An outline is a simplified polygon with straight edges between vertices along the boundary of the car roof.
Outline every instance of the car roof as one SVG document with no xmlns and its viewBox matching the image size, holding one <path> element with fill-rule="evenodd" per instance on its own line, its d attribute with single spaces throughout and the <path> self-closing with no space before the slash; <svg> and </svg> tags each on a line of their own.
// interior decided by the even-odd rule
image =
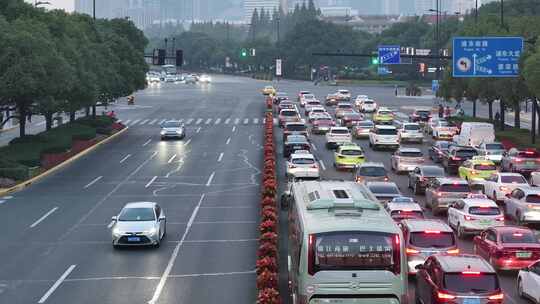
<svg viewBox="0 0 540 304">
<path fill-rule="evenodd" d="M 282 112 L 287 112 L 291 111 L 298 112 L 297 109 L 293 108 L 286 108 L 288 109 L 284 109 L 280 110 L 280 114 Z"/>
<path fill-rule="evenodd" d="M 441 184 L 456 183 L 464 184 L 468 184 L 467 181 L 461 178 L 457 177 L 438 177 L 440 178 L 436 178 Z"/>
<path fill-rule="evenodd" d="M 392 186 L 399 189 L 396 183 L 395 182 L 391 182 L 373 181 L 369 181 L 371 182 L 366 182 L 366 184 L 368 187 L 369 188 L 371 186 Z"/>
<path fill-rule="evenodd" d="M 129 202 L 122 208 L 153 208 L 153 207 L 158 204 L 154 202 Z"/>
<path fill-rule="evenodd" d="M 359 146 L 353 143 L 351 144 L 345 144 L 340 146 L 339 149 L 343 150 L 345 149 L 354 150 L 358 150 L 362 151 L 362 148 Z"/>
<path fill-rule="evenodd" d="M 402 224 L 406 226 L 412 232 L 435 231 L 449 232 L 453 232 L 452 228 L 442 221 L 438 219 L 406 219 L 402 220 Z"/>
<path fill-rule="evenodd" d="M 483 164 L 494 165 L 494 162 L 488 159 L 474 159 L 474 158 L 470 160 L 473 164 L 480 164 L 478 163 Z"/>
<path fill-rule="evenodd" d="M 331 127 L 330 131 L 331 130 L 348 130 L 346 131 L 350 130 L 346 127 L 343 127 L 337 126 L 335 127 Z"/>
<path fill-rule="evenodd" d="M 387 107 L 380 107 L 379 106 L 378 111 L 383 111 L 381 110 L 388 111 L 392 111 Z"/>
<path fill-rule="evenodd" d="M 419 127 L 419 123 L 413 122 L 402 122 L 401 121 L 402 125 L 406 126 L 404 125 L 418 125 Z"/>
<path fill-rule="evenodd" d="M 495 173 L 498 174 L 500 176 L 523 176 L 522 174 L 514 172 L 499 172 Z"/>
<path fill-rule="evenodd" d="M 466 198 L 461 200 L 468 206 L 471 207 L 479 206 L 488 207 L 498 207 L 498 206 L 495 202 L 490 199 L 486 198 L 482 199 L 478 198 Z"/>
<path fill-rule="evenodd" d="M 512 225 L 506 226 L 507 225 L 503 226 L 489 227 L 491 228 L 497 232 L 499 233 L 508 232 L 530 232 L 535 233 L 533 230 L 527 227 L 519 226 L 514 226 Z"/>
<path fill-rule="evenodd" d="M 469 254 L 450 255 L 442 254 L 433 255 L 437 260 L 441 266 L 442 270 L 447 273 L 459 273 L 465 271 L 475 271 L 485 273 L 495 273 L 495 271 L 491 265 L 485 260 L 481 257 L 477 255 Z"/>
<path fill-rule="evenodd" d="M 375 125 L 376 128 L 381 129 L 396 129 L 396 127 L 391 125 Z"/>
<path fill-rule="evenodd" d="M 427 107 L 416 107 L 415 111 L 430 111 L 431 113 L 431 108 Z"/>
<path fill-rule="evenodd" d="M 391 211 L 398 210 L 403 210 L 420 211 L 424 212 L 423 211 L 422 207 L 417 203 L 394 203 L 390 202 L 386 204 L 387 210 Z"/>
<path fill-rule="evenodd" d="M 380 162 L 365 162 L 362 164 L 358 166 L 361 167 L 383 167 L 384 169 L 384 164 Z"/>
<path fill-rule="evenodd" d="M 423 152 L 418 148 L 404 147 L 402 147 L 397 151 L 402 152 L 421 152 L 419 153 Z"/>
<path fill-rule="evenodd" d="M 315 158 L 313 154 L 309 153 L 294 153 L 290 155 L 291 160 L 292 159 L 297 158 L 313 158 L 313 159 Z"/>
<path fill-rule="evenodd" d="M 374 122 L 371 120 L 363 120 L 359 122 L 362 123 L 366 123 L 367 124 L 368 123 L 374 125 Z"/>
<path fill-rule="evenodd" d="M 352 104 L 348 102 L 342 102 L 337 104 L 338 107 L 342 105 L 352 106 Z"/>
</svg>

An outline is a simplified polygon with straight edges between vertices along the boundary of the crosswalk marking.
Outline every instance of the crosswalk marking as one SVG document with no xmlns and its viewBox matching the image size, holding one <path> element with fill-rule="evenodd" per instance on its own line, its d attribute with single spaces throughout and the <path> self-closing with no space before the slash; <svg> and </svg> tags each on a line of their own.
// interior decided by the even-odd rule
<svg viewBox="0 0 540 304">
<path fill-rule="evenodd" d="M 166 120 L 167 119 L 162 119 L 160 122 L 160 124 L 163 124 Z"/>
<path fill-rule="evenodd" d="M 149 124 L 152 125 L 156 123 L 157 121 L 157 119 L 153 119 L 152 122 L 151 120 Z"/>
<path fill-rule="evenodd" d="M 150 119 L 146 119 L 142 121 L 141 120 L 140 125 L 142 125 L 146 124 L 149 120 Z"/>
<path fill-rule="evenodd" d="M 229 118 L 227 118 L 224 123 L 225 124 L 229 124 L 229 123 L 231 119 Z"/>
<path fill-rule="evenodd" d="M 254 118 L 253 121 L 254 124 L 258 124 L 259 120 L 258 118 Z"/>
<path fill-rule="evenodd" d="M 184 119 L 178 119 L 179 124 L 180 123 L 183 123 Z"/>
<path fill-rule="evenodd" d="M 245 125 L 249 123 L 249 119 L 247 118 L 245 118 L 243 122 Z"/>
<path fill-rule="evenodd" d="M 273 119 L 273 124 L 276 125 L 278 125 L 278 119 L 276 118 Z"/>
<path fill-rule="evenodd" d="M 234 124 L 239 124 L 240 120 L 239 118 L 236 118 L 234 122 Z"/>
<path fill-rule="evenodd" d="M 266 122 L 266 118 L 263 118 L 262 120 L 262 124 L 265 124 Z"/>
<path fill-rule="evenodd" d="M 205 125 L 211 124 L 209 123 L 213 120 L 210 118 L 208 118 L 205 123 Z"/>
<path fill-rule="evenodd" d="M 216 125 L 220 123 L 221 122 L 221 118 L 217 118 L 214 123 Z"/>
<path fill-rule="evenodd" d="M 228 124 L 239 125 L 260 125 L 265 124 L 267 119 L 263 117 L 261 118 L 257 117 L 253 118 L 244 118 L 218 117 L 214 118 L 167 118 L 163 119 L 159 118 L 149 119 L 137 119 L 133 120 L 131 119 L 123 121 L 125 125 L 135 126 L 136 125 L 142 126 L 144 125 L 149 126 L 156 125 L 160 125 L 165 122 L 170 120 L 174 120 L 185 125 L 197 125 L 216 126 L 221 124 L 230 125 Z M 278 118 L 274 119 L 274 124 L 278 124 Z"/>
<path fill-rule="evenodd" d="M 186 124 L 191 124 L 192 123 L 194 119 L 193 118 L 189 118 L 186 122 Z"/>
<path fill-rule="evenodd" d="M 132 124 L 133 125 L 135 125 L 141 120 L 139 119 L 135 120 L 134 120 Z"/>
<path fill-rule="evenodd" d="M 125 125 L 130 125 L 128 124 L 132 121 L 131 120 L 127 120 L 126 122 L 125 120 Z"/>
<path fill-rule="evenodd" d="M 198 118 L 200 119 L 196 119 L 198 120 L 194 123 L 198 125 L 199 124 L 204 120 L 202 118 Z"/>
</svg>

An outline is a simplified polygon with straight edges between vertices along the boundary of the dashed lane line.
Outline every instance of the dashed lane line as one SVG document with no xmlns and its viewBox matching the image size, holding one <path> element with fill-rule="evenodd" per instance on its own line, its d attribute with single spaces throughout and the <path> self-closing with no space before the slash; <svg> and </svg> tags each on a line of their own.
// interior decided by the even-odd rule
<svg viewBox="0 0 540 304">
<path fill-rule="evenodd" d="M 131 154 L 127 154 L 125 157 L 120 160 L 120 163 L 122 163 L 128 159 L 130 156 L 131 158 Z"/>
<path fill-rule="evenodd" d="M 62 283 L 76 267 L 76 265 L 71 265 L 62 275 L 51 287 L 42 297 L 38 302 L 40 304 L 45 303 L 46 301 Z"/>
<path fill-rule="evenodd" d="M 220 152 L 220 154 L 217 161 L 220 162 L 221 162 L 222 159 L 224 155 L 223 151 L 221 154 Z"/>
<path fill-rule="evenodd" d="M 215 175 L 215 170 L 214 173 L 213 171 L 209 177 L 208 181 L 207 181 L 206 185 L 208 188 L 211 184 Z"/>
<path fill-rule="evenodd" d="M 323 161 L 324 160 L 319 160 L 319 162 L 323 170 L 326 170 L 326 167 Z"/>
<path fill-rule="evenodd" d="M 173 161 L 177 156 L 177 154 L 173 154 L 175 155 L 171 156 L 167 163 L 169 163 L 169 164 L 173 162 Z"/>
<path fill-rule="evenodd" d="M 84 189 L 86 189 L 90 187 L 97 182 L 103 178 L 103 176 L 100 176 L 96 178 L 86 185 L 85 184 Z"/>
<path fill-rule="evenodd" d="M 29 228 L 34 228 L 38 225 L 49 216 L 57 210 L 58 210 L 58 207 L 55 207 L 53 208 L 37 220 L 29 226 L 31 227 Z"/>
<path fill-rule="evenodd" d="M 146 188 L 150 187 L 153 182 L 157 179 L 157 176 L 155 176 L 145 185 L 145 189 Z"/>
</svg>

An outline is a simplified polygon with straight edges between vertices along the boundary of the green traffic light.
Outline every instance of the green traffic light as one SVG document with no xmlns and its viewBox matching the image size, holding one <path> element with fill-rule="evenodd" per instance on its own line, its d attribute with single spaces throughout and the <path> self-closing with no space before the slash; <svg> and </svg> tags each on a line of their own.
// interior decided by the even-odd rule
<svg viewBox="0 0 540 304">
<path fill-rule="evenodd" d="M 247 50 L 246 49 L 242 49 L 241 52 L 241 57 L 247 57 Z"/>
<path fill-rule="evenodd" d="M 375 65 L 379 64 L 379 59 L 377 57 L 373 57 L 371 60 L 371 62 L 374 66 Z"/>
</svg>

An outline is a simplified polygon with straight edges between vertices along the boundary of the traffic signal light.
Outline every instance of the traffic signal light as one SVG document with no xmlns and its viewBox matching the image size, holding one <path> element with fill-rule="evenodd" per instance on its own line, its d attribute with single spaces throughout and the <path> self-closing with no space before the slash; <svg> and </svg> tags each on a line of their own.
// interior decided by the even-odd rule
<svg viewBox="0 0 540 304">
<path fill-rule="evenodd" d="M 177 67 L 181 67 L 183 64 L 183 50 L 176 50 L 176 65 Z"/>
<path fill-rule="evenodd" d="M 379 63 L 379 58 L 377 57 L 372 57 L 371 60 L 371 64 L 374 65 L 378 65 Z"/>
<path fill-rule="evenodd" d="M 243 48 L 242 47 L 240 56 L 243 58 L 247 57 L 248 54 L 247 49 Z"/>
<path fill-rule="evenodd" d="M 157 65 L 165 65 L 166 51 L 165 49 L 158 49 L 157 52 Z"/>
</svg>

